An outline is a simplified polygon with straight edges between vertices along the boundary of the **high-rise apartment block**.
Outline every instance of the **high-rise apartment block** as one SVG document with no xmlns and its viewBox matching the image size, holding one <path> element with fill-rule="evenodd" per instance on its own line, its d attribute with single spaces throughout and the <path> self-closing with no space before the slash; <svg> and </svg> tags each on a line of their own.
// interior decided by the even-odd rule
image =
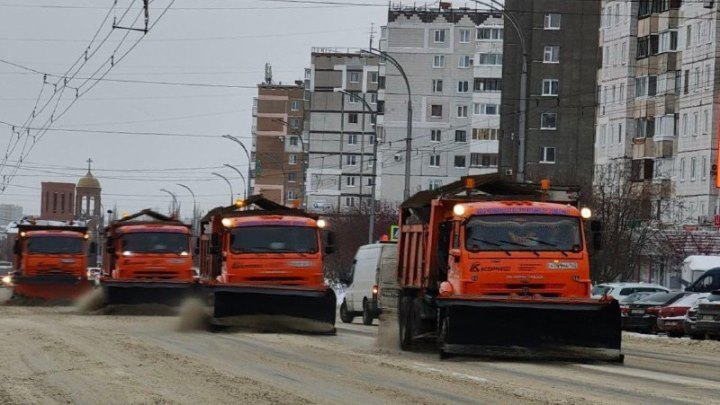
<svg viewBox="0 0 720 405">
<path fill-rule="evenodd" d="M 630 2 L 614 0 L 602 1 L 599 46 L 602 64 L 597 74 L 598 107 L 595 149 L 596 169 L 596 183 L 610 182 L 621 173 L 626 173 L 625 178 L 650 191 L 652 202 L 648 204 L 646 216 L 664 223 L 680 225 L 712 225 L 718 210 L 717 189 L 715 185 L 717 144 L 718 75 L 716 61 L 718 56 L 717 37 L 718 2 L 708 1 L 682 2 L 678 0 L 655 1 L 643 0 Z"/>
<path fill-rule="evenodd" d="M 598 65 L 598 37 L 600 0 L 573 1 L 557 0 L 505 0 L 506 19 L 512 19 L 512 30 L 509 23 L 505 32 L 500 147 L 500 173 L 522 181 L 537 181 L 546 178 L 555 183 L 577 184 L 588 190 L 592 182 L 596 78 Z M 527 82 L 522 93 L 523 55 L 526 55 Z"/>
<path fill-rule="evenodd" d="M 455 9 L 442 5 L 438 8 L 393 6 L 389 9 L 387 26 L 383 28 L 380 47 L 399 63 L 407 76 L 412 94 L 412 140 L 410 170 L 410 195 L 422 190 L 437 188 L 470 173 L 493 172 L 497 170 L 497 132 L 499 124 L 499 95 L 503 85 L 501 76 L 503 28 L 502 14 L 465 8 Z M 379 168 L 382 178 L 381 199 L 396 203 L 403 200 L 406 151 L 408 97 L 405 82 L 399 70 L 392 64 L 383 60 L 379 70 L 384 84 L 379 91 L 379 98 L 383 113 L 379 125 L 381 129 Z"/>
</svg>

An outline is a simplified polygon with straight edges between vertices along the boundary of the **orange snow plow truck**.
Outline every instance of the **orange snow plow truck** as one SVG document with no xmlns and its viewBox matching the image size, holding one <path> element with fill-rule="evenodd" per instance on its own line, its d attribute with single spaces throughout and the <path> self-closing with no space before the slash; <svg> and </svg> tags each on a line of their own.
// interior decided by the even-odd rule
<svg viewBox="0 0 720 405">
<path fill-rule="evenodd" d="M 334 238 L 332 232 L 324 231 L 325 221 L 301 210 L 286 207 L 257 195 L 228 207 L 219 207 L 212 210 L 201 220 L 200 255 L 201 281 L 208 292 L 213 309 L 212 323 L 219 325 L 241 325 L 250 318 L 255 317 L 311 321 L 313 330 L 324 333 L 333 333 L 335 329 L 336 298 L 333 290 L 325 284 L 323 263 L 325 255 L 334 252 Z"/>
<path fill-rule="evenodd" d="M 611 299 L 590 299 L 591 285 L 587 243 L 583 226 L 590 216 L 590 209 L 577 209 L 578 188 L 552 186 L 545 180 L 542 185 L 509 183 L 494 174 L 469 177 L 435 190 L 419 192 L 401 205 L 397 274 L 399 285 L 398 316 L 401 348 L 408 351 L 417 341 L 427 337 L 437 338 L 441 358 L 454 354 L 474 354 L 500 356 L 540 357 L 621 361 L 621 320 L 618 302 Z M 593 231 L 599 233 L 599 224 L 595 223 Z"/>
<path fill-rule="evenodd" d="M 14 247 L 14 271 L 11 276 L 11 283 L 14 287 L 13 296 L 22 298 L 44 301 L 72 301 L 91 289 L 91 285 L 87 278 L 88 248 L 89 233 L 86 226 L 40 220 L 29 223 L 18 224 L 18 232 Z"/>
<path fill-rule="evenodd" d="M 143 304 L 152 303 L 170 305 L 179 305 L 182 300 L 193 293 L 197 285 L 194 275 L 190 240 L 191 235 L 190 226 L 180 221 L 147 209 L 112 222 L 105 230 L 105 251 L 103 263 L 103 273 L 100 280 L 106 303 L 111 305 L 122 304 Z"/>
</svg>

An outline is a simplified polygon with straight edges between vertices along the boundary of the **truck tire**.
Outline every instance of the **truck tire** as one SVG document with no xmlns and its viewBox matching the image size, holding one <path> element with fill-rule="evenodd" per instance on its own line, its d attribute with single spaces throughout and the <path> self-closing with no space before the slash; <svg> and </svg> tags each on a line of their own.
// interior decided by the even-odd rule
<svg viewBox="0 0 720 405">
<path fill-rule="evenodd" d="M 411 350 L 413 348 L 412 333 L 413 329 L 412 318 L 413 301 L 412 297 L 402 296 L 400 300 L 398 308 L 399 312 L 398 316 L 399 326 L 399 332 L 400 348 L 405 351 Z"/>
<path fill-rule="evenodd" d="M 354 319 L 354 316 L 348 311 L 347 306 L 345 301 L 344 299 L 340 307 L 340 317 L 342 322 L 345 323 L 352 323 Z"/>
<path fill-rule="evenodd" d="M 364 325 L 372 325 L 374 317 L 367 303 L 367 301 L 363 301 L 363 308 L 362 321 Z"/>
</svg>

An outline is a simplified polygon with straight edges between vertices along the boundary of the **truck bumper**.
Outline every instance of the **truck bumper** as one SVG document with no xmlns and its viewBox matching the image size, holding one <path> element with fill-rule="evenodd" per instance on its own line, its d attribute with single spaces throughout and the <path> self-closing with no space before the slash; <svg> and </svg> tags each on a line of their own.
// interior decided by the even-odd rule
<svg viewBox="0 0 720 405">
<path fill-rule="evenodd" d="M 200 294 L 200 289 L 198 285 L 195 281 L 175 281 L 121 280 L 101 279 L 100 283 L 107 304 L 112 305 L 157 304 L 176 306 L 180 305 L 184 299 L 195 294 Z"/>
</svg>

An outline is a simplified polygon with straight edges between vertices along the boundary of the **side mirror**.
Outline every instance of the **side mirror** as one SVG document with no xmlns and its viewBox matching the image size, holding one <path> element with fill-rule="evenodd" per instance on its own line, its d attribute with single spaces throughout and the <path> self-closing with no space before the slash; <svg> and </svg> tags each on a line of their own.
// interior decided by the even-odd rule
<svg viewBox="0 0 720 405">
<path fill-rule="evenodd" d="M 98 247 L 96 242 L 91 242 L 89 245 L 89 253 L 92 254 L 97 254 L 97 249 Z"/>
<path fill-rule="evenodd" d="M 336 249 L 336 237 L 335 232 L 331 231 L 324 231 L 324 235 L 325 249 L 324 247 L 325 254 L 331 254 L 335 253 Z"/>
<path fill-rule="evenodd" d="M 602 243 L 602 224 L 599 220 L 594 220 L 590 222 L 590 228 L 592 240 L 592 245 L 594 250 L 601 250 L 603 246 Z"/>
</svg>

